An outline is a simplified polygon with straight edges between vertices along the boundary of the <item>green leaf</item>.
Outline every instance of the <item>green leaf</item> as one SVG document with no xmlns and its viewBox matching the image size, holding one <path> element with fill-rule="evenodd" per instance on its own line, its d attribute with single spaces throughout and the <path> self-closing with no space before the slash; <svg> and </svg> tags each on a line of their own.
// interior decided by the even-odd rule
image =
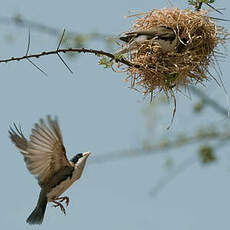
<svg viewBox="0 0 230 230">
<path fill-rule="evenodd" d="M 123 55 L 121 54 L 114 54 L 115 59 L 117 60 L 121 60 L 123 57 Z"/>
<path fill-rule="evenodd" d="M 204 104 L 205 106 L 204 101 L 201 101 L 197 103 L 193 106 L 193 111 L 196 113 L 200 113 L 204 108 Z"/>
<path fill-rule="evenodd" d="M 212 163 L 216 161 L 216 158 L 213 152 L 213 148 L 211 146 L 205 145 L 203 147 L 202 145 L 199 149 L 199 157 L 202 164 L 208 164 Z"/>
<path fill-rule="evenodd" d="M 103 65 L 105 69 L 106 68 L 111 68 L 113 64 L 111 60 L 110 60 L 106 57 L 103 56 L 99 61 L 99 65 Z"/>
</svg>

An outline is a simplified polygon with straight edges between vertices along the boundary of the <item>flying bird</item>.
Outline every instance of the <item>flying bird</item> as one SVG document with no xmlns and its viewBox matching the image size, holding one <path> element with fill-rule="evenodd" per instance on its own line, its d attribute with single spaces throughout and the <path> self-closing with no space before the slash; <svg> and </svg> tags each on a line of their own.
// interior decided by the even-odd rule
<svg viewBox="0 0 230 230">
<path fill-rule="evenodd" d="M 71 160 L 67 159 L 62 137 L 57 118 L 53 119 L 49 116 L 47 116 L 47 123 L 42 119 L 37 123 L 35 125 L 28 141 L 23 134 L 20 126 L 18 127 L 14 124 L 14 128 L 10 127 L 9 132 L 11 140 L 19 150 L 24 157 L 24 160 L 28 169 L 31 174 L 35 175 L 41 188 L 39 198 L 36 206 L 34 210 L 27 219 L 27 223 L 32 224 L 42 224 L 47 204 L 47 202 L 53 202 L 55 207 L 60 207 L 61 211 L 65 214 L 65 209 L 61 202 L 65 201 L 67 207 L 69 203 L 69 198 L 65 196 L 61 197 L 59 196 L 77 180 L 81 177 L 85 164 L 90 152 L 80 153 L 76 154 Z"/>
<path fill-rule="evenodd" d="M 168 27 L 160 26 L 156 26 L 148 30 L 142 30 L 130 32 L 125 33 L 125 35 L 120 37 L 119 39 L 127 44 L 121 49 L 116 52 L 115 55 L 120 55 L 128 53 L 132 53 L 135 52 L 140 45 L 148 41 L 154 43 L 159 44 L 163 52 L 167 52 L 172 51 L 175 49 L 178 39 L 176 34 L 175 34 L 174 30 Z"/>
</svg>

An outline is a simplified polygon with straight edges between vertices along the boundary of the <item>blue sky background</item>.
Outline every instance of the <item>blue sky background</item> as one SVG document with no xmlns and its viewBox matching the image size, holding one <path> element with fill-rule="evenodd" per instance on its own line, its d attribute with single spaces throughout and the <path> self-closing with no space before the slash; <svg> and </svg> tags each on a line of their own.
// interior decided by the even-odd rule
<svg viewBox="0 0 230 230">
<path fill-rule="evenodd" d="M 123 229 L 155 229 L 159 230 L 174 229 L 178 230 L 229 229 L 230 198 L 230 170 L 229 147 L 222 148 L 218 151 L 219 161 L 211 166 L 202 167 L 198 161 L 174 180 L 156 197 L 152 198 L 149 193 L 160 177 L 167 174 L 163 166 L 166 158 L 172 154 L 178 163 L 188 156 L 196 156 L 196 148 L 189 146 L 157 154 L 144 154 L 140 152 L 139 157 L 122 159 L 103 163 L 95 163 L 96 159 L 112 152 L 122 153 L 122 151 L 140 147 L 149 135 L 144 111 L 148 108 L 153 112 L 154 117 L 152 121 L 154 129 L 151 133 L 154 144 L 159 136 L 174 137 L 179 130 L 190 134 L 197 126 L 216 123 L 222 126 L 227 120 L 207 107 L 201 116 L 193 116 L 191 108 L 197 99 L 194 95 L 191 100 L 181 95 L 177 95 L 177 111 L 174 123 L 170 130 L 166 129 L 171 119 L 173 103 L 157 111 L 149 107 L 149 100 L 143 100 L 142 95 L 127 88 L 129 84 L 124 81 L 126 75 L 105 69 L 97 64 L 98 60 L 94 55 L 82 55 L 77 59 L 68 62 L 74 74 L 70 74 L 55 56 L 46 56 L 35 61 L 49 74 L 47 78 L 26 61 L 0 64 L 1 83 L 0 88 L 1 117 L 0 148 L 2 157 L 0 170 L 1 186 L 1 200 L 0 217 L 2 229 L 28 229 L 32 228 L 49 229 L 108 229 L 112 230 Z M 24 222 L 36 205 L 39 189 L 36 181 L 28 172 L 20 154 L 8 139 L 8 126 L 14 122 L 20 123 L 27 137 L 34 123 L 48 114 L 58 116 L 68 156 L 72 157 L 75 153 L 86 151 L 92 152 L 82 178 L 64 194 L 71 198 L 66 217 L 57 209 L 51 208 L 51 204 L 48 205 L 43 225 L 39 226 L 29 226 Z M 129 28 L 130 20 L 123 17 L 131 10 L 147 11 L 153 8 L 161 8 L 169 6 L 167 1 L 105 1 L 76 1 L 72 0 L 54 1 L 8 0 L 1 3 L 1 16 L 12 16 L 19 13 L 28 19 L 57 28 L 84 33 L 95 31 L 107 34 L 117 35 Z M 28 28 L 19 28 L 12 25 L 0 25 L 1 32 L 0 39 L 0 59 L 24 54 L 27 46 Z M 57 45 L 57 39 L 46 34 L 31 30 L 31 53 L 54 49 Z M 206 83 L 205 93 L 226 107 L 224 91 L 216 85 L 214 80 Z M 229 66 L 229 57 L 221 65 L 226 89 L 230 93 Z M 221 0 L 216 3 L 217 8 L 225 7 L 224 17 L 229 19 L 230 5 L 228 0 Z M 104 48 L 102 42 L 95 41 L 88 46 L 98 49 Z M 180 8 L 186 7 L 183 0 L 171 2 Z M 8 36 L 13 36 L 13 42 L 5 41 Z M 229 29 L 229 23 L 223 23 Z"/>
</svg>

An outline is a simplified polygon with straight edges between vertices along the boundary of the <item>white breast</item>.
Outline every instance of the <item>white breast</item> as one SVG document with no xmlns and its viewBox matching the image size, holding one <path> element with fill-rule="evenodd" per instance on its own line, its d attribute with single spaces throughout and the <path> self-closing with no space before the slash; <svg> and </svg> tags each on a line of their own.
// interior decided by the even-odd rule
<svg viewBox="0 0 230 230">
<path fill-rule="evenodd" d="M 69 177 L 65 180 L 63 181 L 51 190 L 47 195 L 48 201 L 50 202 L 57 198 L 66 190 L 77 180 L 80 178 L 83 170 L 83 168 L 78 167 L 80 166 L 75 166 L 75 168 L 71 178 Z"/>
</svg>

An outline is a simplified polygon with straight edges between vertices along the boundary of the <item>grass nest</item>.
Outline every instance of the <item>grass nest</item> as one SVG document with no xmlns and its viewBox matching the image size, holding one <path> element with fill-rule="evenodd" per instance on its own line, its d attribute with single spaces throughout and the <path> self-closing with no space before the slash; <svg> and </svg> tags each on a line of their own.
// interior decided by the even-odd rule
<svg viewBox="0 0 230 230">
<path fill-rule="evenodd" d="M 190 84 L 202 83 L 203 81 L 211 78 L 212 76 L 209 70 L 209 66 L 216 63 L 216 61 L 221 54 L 217 48 L 219 44 L 224 44 L 227 38 L 227 34 L 223 27 L 217 26 L 212 18 L 208 16 L 207 11 L 202 10 L 194 12 L 190 10 L 181 10 L 177 8 L 168 9 L 168 8 L 157 10 L 153 10 L 144 14 L 144 16 L 135 20 L 129 33 L 132 32 L 146 30 L 150 30 L 155 27 L 162 27 L 171 28 L 175 33 L 177 40 L 175 46 L 172 50 L 166 52 L 162 50 L 160 43 L 148 41 L 137 45 L 136 52 L 130 53 L 126 58 L 132 63 L 139 67 L 133 66 L 125 68 L 125 72 L 129 75 L 127 79 L 131 81 L 131 88 L 141 91 L 144 95 L 156 93 L 163 90 L 167 96 L 174 96 L 174 92 L 179 90 L 179 86 L 184 86 L 185 88 Z M 128 48 L 129 43 L 125 44 Z"/>
</svg>

